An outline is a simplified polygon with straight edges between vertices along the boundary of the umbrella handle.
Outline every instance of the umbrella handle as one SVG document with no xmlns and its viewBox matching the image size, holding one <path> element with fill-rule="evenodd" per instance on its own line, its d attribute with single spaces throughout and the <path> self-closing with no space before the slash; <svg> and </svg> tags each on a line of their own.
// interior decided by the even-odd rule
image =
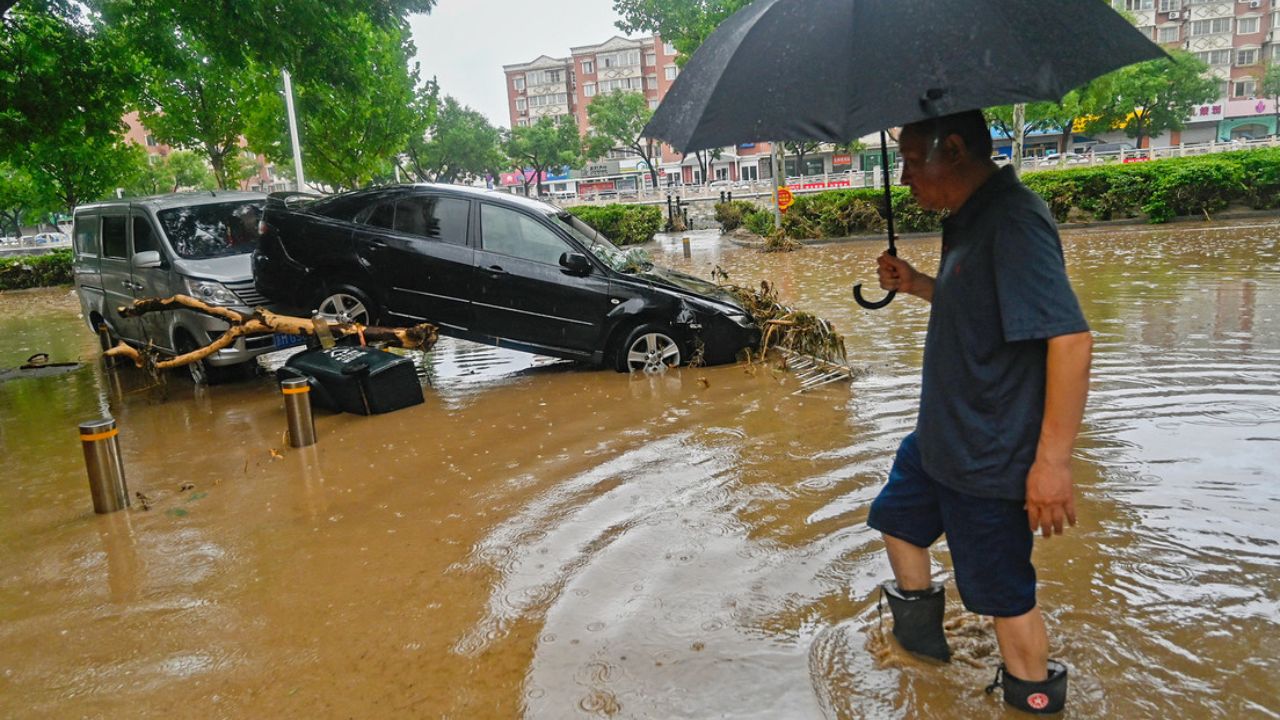
<svg viewBox="0 0 1280 720">
<path fill-rule="evenodd" d="M 866 309 L 880 309 L 890 304 L 896 295 L 896 291 L 892 290 L 882 299 L 878 301 L 869 301 L 864 298 L 861 289 L 863 284 L 860 283 L 853 286 L 853 294 L 856 301 L 859 305 Z"/>
</svg>

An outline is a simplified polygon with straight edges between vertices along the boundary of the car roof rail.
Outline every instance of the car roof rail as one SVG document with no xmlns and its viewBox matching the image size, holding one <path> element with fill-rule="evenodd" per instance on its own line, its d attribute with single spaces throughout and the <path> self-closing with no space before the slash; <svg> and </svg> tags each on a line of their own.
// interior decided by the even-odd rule
<svg viewBox="0 0 1280 720">
<path fill-rule="evenodd" d="M 299 191 L 280 191 L 268 193 L 268 203 L 282 205 L 287 208 L 292 208 L 302 206 L 308 204 L 317 200 L 322 199 L 321 195 Z"/>
</svg>

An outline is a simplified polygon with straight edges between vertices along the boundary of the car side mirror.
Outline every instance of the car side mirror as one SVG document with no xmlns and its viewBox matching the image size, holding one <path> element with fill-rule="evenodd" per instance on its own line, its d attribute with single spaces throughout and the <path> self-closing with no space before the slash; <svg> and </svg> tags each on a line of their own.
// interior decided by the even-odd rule
<svg viewBox="0 0 1280 720">
<path fill-rule="evenodd" d="M 163 260 L 160 251 L 145 251 L 134 255 L 132 261 L 132 265 L 134 269 L 142 269 L 157 268 L 163 266 Z"/>
<path fill-rule="evenodd" d="M 585 255 L 574 252 L 564 252 L 560 257 L 559 264 L 571 274 L 578 275 L 588 275 L 591 271 L 591 264 Z"/>
</svg>

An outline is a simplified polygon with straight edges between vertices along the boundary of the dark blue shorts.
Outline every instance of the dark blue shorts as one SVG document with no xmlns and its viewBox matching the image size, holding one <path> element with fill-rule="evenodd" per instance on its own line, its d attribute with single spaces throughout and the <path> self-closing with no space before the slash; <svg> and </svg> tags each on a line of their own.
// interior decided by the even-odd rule
<svg viewBox="0 0 1280 720">
<path fill-rule="evenodd" d="M 1017 617 L 1036 607 L 1036 575 L 1031 560 L 1034 535 L 1030 529 L 1023 502 L 977 497 L 957 492 L 933 480 L 924 470 L 913 432 L 902 441 L 886 485 L 872 504 L 868 520 L 869 526 L 883 533 L 926 549 L 945 533 L 953 564 L 958 591 L 966 608 L 976 614 L 999 617 Z"/>
</svg>

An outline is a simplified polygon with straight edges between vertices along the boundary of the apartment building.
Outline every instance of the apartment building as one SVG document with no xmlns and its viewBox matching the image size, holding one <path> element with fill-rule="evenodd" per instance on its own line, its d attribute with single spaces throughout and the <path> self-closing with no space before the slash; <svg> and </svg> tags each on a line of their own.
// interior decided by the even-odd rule
<svg viewBox="0 0 1280 720">
<path fill-rule="evenodd" d="M 543 116 L 573 115 L 582 134 L 591 132 L 587 108 L 595 98 L 614 92 L 641 92 L 652 107 L 656 109 L 679 75 L 675 48 L 656 35 L 644 38 L 613 37 L 598 44 L 571 47 L 569 57 L 559 58 L 543 55 L 530 62 L 504 66 L 511 127 L 527 126 Z M 662 144 L 658 161 L 661 183 L 666 185 L 701 183 L 704 160 L 708 180 L 731 180 L 769 178 L 769 144 L 759 143 L 721 149 L 716 158 L 685 156 Z M 620 149 L 553 183 L 552 192 L 607 192 L 634 189 L 638 183 L 647 181 L 644 164 L 632 153 Z"/>
<path fill-rule="evenodd" d="M 293 182 L 278 176 L 274 164 L 268 162 L 264 156 L 252 152 L 247 149 L 247 143 L 242 137 L 240 143 L 245 160 L 256 168 L 254 175 L 240 182 L 239 189 L 266 192 L 272 192 L 292 189 Z M 174 149 L 169 146 L 158 142 L 143 124 L 137 111 L 131 111 L 124 116 L 123 121 L 126 129 L 125 140 L 143 147 L 153 161 L 167 156 Z"/>
<path fill-rule="evenodd" d="M 1133 15 L 1140 30 L 1165 47 L 1183 49 L 1193 53 L 1209 66 L 1209 72 L 1220 84 L 1219 100 L 1196 109 L 1186 130 L 1161 139 L 1171 144 L 1230 140 L 1234 138 L 1254 138 L 1276 133 L 1273 99 L 1258 96 L 1266 62 L 1280 62 L 1280 0 L 1113 0 L 1113 6 Z"/>
</svg>

